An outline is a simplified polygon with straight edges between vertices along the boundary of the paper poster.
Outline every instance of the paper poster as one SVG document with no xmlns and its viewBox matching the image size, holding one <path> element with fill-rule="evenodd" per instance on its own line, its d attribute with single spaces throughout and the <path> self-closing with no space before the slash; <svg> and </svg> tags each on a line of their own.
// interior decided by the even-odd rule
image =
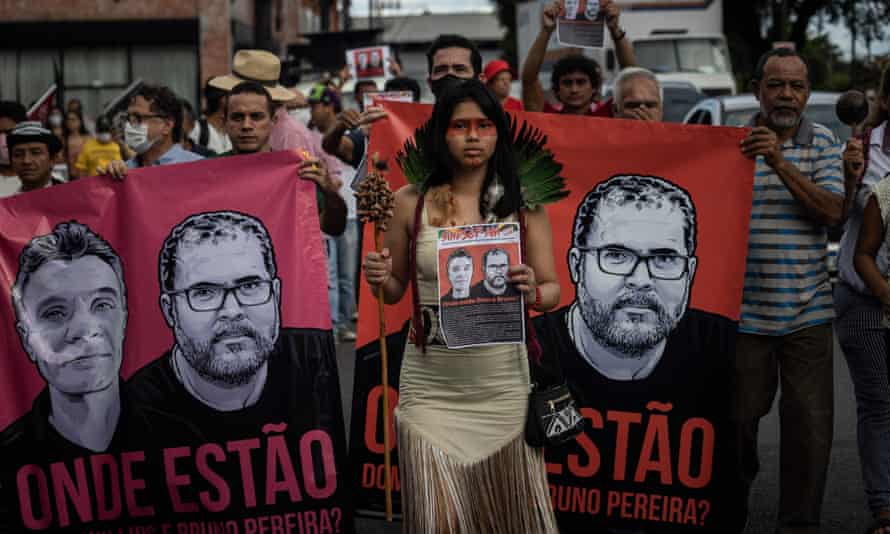
<svg viewBox="0 0 890 534">
<path fill-rule="evenodd" d="M 600 48 L 604 47 L 605 25 L 604 19 L 600 13 L 600 0 L 561 0 L 561 13 L 557 20 L 557 40 L 561 45 L 566 46 L 588 48 Z"/>
<path fill-rule="evenodd" d="M 350 70 L 351 77 L 355 80 L 370 78 L 388 77 L 388 67 L 391 50 L 389 46 L 378 46 L 347 50 L 346 53 L 346 60 Z"/>
<path fill-rule="evenodd" d="M 350 494 L 345 480 L 346 450 L 336 359 L 327 302 L 325 262 L 313 183 L 296 177 L 298 158 L 293 152 L 277 152 L 131 170 L 124 182 L 98 176 L 0 200 L 0 328 L 4 345 L 0 373 L 0 532 L 150 534 L 197 532 L 261 532 L 269 530 L 345 534 L 354 532 Z"/>
<path fill-rule="evenodd" d="M 387 91 L 383 92 L 363 92 L 363 101 L 364 109 L 368 109 L 369 107 L 379 105 L 379 103 L 385 101 L 404 102 L 408 103 L 413 102 L 413 93 L 410 91 Z"/>
<path fill-rule="evenodd" d="M 561 532 L 622 532 L 670 534 L 724 533 L 730 531 L 738 506 L 732 458 L 728 456 L 731 359 L 742 300 L 754 166 L 737 148 L 745 134 L 742 129 L 649 123 L 517 112 L 518 128 L 538 128 L 547 138 L 546 145 L 560 164 L 571 196 L 545 207 L 552 227 L 554 259 L 561 290 L 559 303 L 551 312 L 532 316 L 545 365 L 557 358 L 585 422 L 584 433 L 568 444 L 545 449 L 552 504 Z M 410 297 L 386 309 L 390 407 L 383 407 L 377 322 L 359 320 L 351 438 L 352 482 L 358 511 L 370 517 L 383 511 L 383 433 L 383 409 L 393 409 L 398 401 L 399 369 L 411 311 Z M 392 159 L 430 115 L 430 106 L 385 102 L 390 119 L 373 125 L 369 150 L 390 162 L 389 182 L 395 190 L 406 182 Z M 376 317 L 376 302 L 365 284 L 361 284 L 360 317 Z M 399 503 L 398 447 L 392 441 L 394 498 Z M 475 277 L 481 278 L 478 256 L 473 252 Z M 365 246 L 374 239 L 366 233 Z"/>
<path fill-rule="evenodd" d="M 438 254 L 439 324 L 448 348 L 459 348 L 482 345 L 524 342 L 524 298 L 509 280 L 509 268 L 522 263 L 520 255 L 520 236 L 518 223 L 496 223 L 444 228 L 438 231 L 437 250 Z"/>
</svg>

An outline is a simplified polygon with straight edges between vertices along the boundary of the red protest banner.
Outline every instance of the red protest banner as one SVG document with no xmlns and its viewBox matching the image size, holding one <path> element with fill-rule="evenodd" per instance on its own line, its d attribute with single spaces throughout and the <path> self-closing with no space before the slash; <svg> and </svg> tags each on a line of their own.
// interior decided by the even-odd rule
<svg viewBox="0 0 890 534">
<path fill-rule="evenodd" d="M 561 300 L 557 309 L 533 321 L 547 360 L 558 360 L 587 421 L 587 429 L 573 444 L 547 452 L 552 499 L 561 528 L 567 531 L 615 526 L 682 532 L 720 531 L 732 509 L 731 480 L 721 455 L 728 412 L 728 360 L 740 312 L 753 179 L 753 162 L 744 158 L 738 149 L 744 130 L 518 112 L 516 118 L 540 129 L 547 137 L 546 147 L 554 153 L 571 192 L 568 198 L 547 206 L 561 286 Z M 373 514 L 382 509 L 382 418 L 375 322 L 363 319 L 375 315 L 373 294 L 362 283 L 358 351 L 351 431 L 353 480 L 358 511 Z M 389 162 L 389 180 L 394 191 L 406 183 L 393 158 L 430 114 L 430 106 L 388 102 L 389 119 L 374 125 L 369 152 Z M 410 294 L 386 311 L 390 360 L 391 405 L 395 404 L 399 367 L 410 311 Z M 659 284 L 658 297 L 624 296 L 616 283 L 645 270 Z M 652 324 L 652 344 L 639 367 L 625 367 L 617 353 L 632 353 L 642 341 L 630 323 Z M 612 312 L 597 314 L 596 302 Z M 628 202 L 640 210 L 622 212 Z M 591 233 L 598 215 L 604 221 Z M 602 348 L 612 343 L 612 357 Z"/>
<path fill-rule="evenodd" d="M 48 532 L 124 531 L 128 532 L 259 531 L 272 525 L 297 531 L 353 532 L 352 513 L 341 476 L 345 447 L 335 356 L 327 305 L 325 263 L 316 210 L 314 184 L 297 178 L 298 155 L 281 152 L 132 170 L 123 182 L 93 177 L 0 201 L 0 315 L 5 343 L 0 385 L 0 530 Z"/>
</svg>

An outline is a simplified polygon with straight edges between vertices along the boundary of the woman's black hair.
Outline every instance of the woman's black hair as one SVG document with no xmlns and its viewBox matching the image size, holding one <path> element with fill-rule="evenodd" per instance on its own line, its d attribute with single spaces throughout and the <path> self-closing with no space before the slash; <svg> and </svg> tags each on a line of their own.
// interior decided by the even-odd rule
<svg viewBox="0 0 890 534">
<path fill-rule="evenodd" d="M 488 163 L 487 171 L 480 198 L 480 214 L 485 215 L 484 197 L 489 187 L 497 176 L 503 188 L 503 195 L 491 210 L 499 218 L 504 218 L 518 211 L 521 206 L 521 197 L 516 156 L 508 118 L 499 101 L 480 80 L 473 78 L 459 83 L 447 89 L 437 100 L 432 113 L 430 134 L 431 144 L 431 159 L 435 169 L 422 186 L 424 192 L 433 187 L 450 183 L 455 172 L 455 163 L 448 148 L 445 137 L 454 111 L 458 104 L 469 100 L 475 102 L 480 108 L 483 114 L 495 124 L 498 136 L 494 153 Z"/>
<path fill-rule="evenodd" d="M 75 133 L 70 131 L 67 125 L 67 118 L 69 114 L 75 114 L 78 118 L 80 122 L 80 127 L 76 133 L 83 135 L 87 135 L 90 133 L 86 128 L 84 119 L 81 111 L 65 111 L 63 115 L 63 119 L 62 126 L 65 138 Z"/>
</svg>

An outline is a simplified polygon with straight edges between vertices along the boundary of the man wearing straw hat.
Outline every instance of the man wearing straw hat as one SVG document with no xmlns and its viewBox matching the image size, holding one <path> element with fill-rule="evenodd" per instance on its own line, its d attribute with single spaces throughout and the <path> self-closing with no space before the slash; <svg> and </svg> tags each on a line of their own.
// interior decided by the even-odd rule
<svg viewBox="0 0 890 534">
<path fill-rule="evenodd" d="M 325 152 L 321 145 L 321 136 L 311 131 L 304 125 L 292 118 L 283 104 L 300 96 L 279 84 L 281 65 L 280 59 L 275 55 L 265 50 L 240 50 L 233 56 L 233 73 L 209 79 L 208 85 L 230 93 L 235 87 L 247 82 L 253 82 L 262 86 L 271 98 L 273 109 L 273 125 L 268 145 L 271 150 L 297 150 L 306 162 L 319 165 L 321 172 L 305 176 L 315 181 L 323 196 L 324 210 L 328 216 L 323 222 L 321 230 L 331 235 L 342 235 L 346 220 L 345 205 L 338 192 L 341 184 L 339 178 L 343 164 L 335 157 Z M 338 221 L 332 221 L 332 214 L 337 214 Z"/>
<path fill-rule="evenodd" d="M 338 177 L 341 165 L 338 159 L 328 154 L 322 149 L 320 139 L 313 135 L 306 126 L 293 119 L 288 113 L 284 103 L 298 98 L 297 94 L 281 85 L 279 81 L 281 62 L 277 56 L 265 50 L 240 50 L 234 56 L 232 73 L 210 79 L 208 85 L 229 92 L 237 85 L 245 81 L 253 81 L 265 87 L 269 94 L 275 107 L 275 122 L 270 139 L 271 150 L 298 150 L 323 161 L 333 176 Z"/>
</svg>

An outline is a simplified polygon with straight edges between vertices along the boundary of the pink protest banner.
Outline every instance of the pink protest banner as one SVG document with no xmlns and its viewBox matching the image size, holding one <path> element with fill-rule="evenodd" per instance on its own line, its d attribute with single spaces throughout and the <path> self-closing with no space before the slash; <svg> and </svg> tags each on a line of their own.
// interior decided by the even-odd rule
<svg viewBox="0 0 890 534">
<path fill-rule="evenodd" d="M 325 260 L 320 237 L 313 183 L 297 178 L 298 156 L 288 151 L 134 170 L 121 182 L 94 177 L 0 201 L 0 328 L 4 332 L 0 397 L 0 532 L 256 532 L 276 526 L 296 531 L 353 533 L 352 513 L 341 477 L 345 446 L 339 386 L 327 304 Z"/>
</svg>

